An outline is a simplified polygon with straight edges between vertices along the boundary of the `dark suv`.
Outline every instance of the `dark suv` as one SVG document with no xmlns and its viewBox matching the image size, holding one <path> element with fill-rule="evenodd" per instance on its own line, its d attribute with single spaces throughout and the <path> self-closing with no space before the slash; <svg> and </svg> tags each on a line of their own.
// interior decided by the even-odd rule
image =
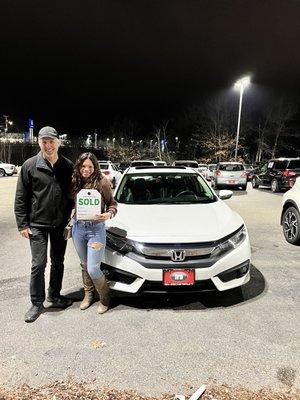
<svg viewBox="0 0 300 400">
<path fill-rule="evenodd" d="M 265 163 L 258 169 L 256 169 L 254 174 L 252 178 L 252 187 L 257 188 L 260 186 L 266 186 L 270 187 L 273 192 L 278 192 L 282 190 L 287 190 L 291 188 L 294 184 L 297 176 L 300 176 L 300 158 L 279 158 L 277 159 L 272 159 Z"/>
</svg>

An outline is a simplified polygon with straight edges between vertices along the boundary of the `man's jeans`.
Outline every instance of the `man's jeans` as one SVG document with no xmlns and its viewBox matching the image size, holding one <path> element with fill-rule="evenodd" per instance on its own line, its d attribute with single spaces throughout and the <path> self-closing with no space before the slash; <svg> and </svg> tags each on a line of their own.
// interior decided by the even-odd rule
<svg viewBox="0 0 300 400">
<path fill-rule="evenodd" d="M 51 264 L 49 288 L 48 295 L 53 298 L 58 297 L 61 289 L 64 270 L 64 258 L 67 242 L 63 237 L 63 228 L 39 228 L 31 227 L 32 235 L 30 235 L 30 242 L 32 257 L 32 264 L 30 286 L 30 290 L 31 300 L 33 304 L 42 303 L 45 299 L 45 279 L 44 275 L 47 262 L 47 256 L 48 238 L 50 238 L 50 254 Z"/>
<path fill-rule="evenodd" d="M 79 257 L 81 262 L 87 265 L 87 270 L 89 274 L 92 279 L 98 279 L 102 277 L 103 273 L 100 268 L 102 258 L 103 258 L 106 241 L 106 234 L 105 223 L 103 222 L 85 221 L 87 222 L 79 221 L 74 221 L 72 232 L 72 236 L 74 245 Z"/>
</svg>

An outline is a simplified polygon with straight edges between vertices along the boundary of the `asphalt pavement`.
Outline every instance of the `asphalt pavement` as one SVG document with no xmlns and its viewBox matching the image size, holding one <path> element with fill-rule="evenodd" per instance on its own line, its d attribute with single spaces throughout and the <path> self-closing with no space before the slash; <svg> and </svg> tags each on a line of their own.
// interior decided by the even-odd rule
<svg viewBox="0 0 300 400">
<path fill-rule="evenodd" d="M 28 241 L 18 236 L 13 213 L 13 204 L 16 181 L 16 176 L 0 178 L 0 321 L 1 337 L 0 360 L 0 383 L 9 386 L 25 383 L 37 385 L 73 377 L 79 380 L 90 380 L 101 386 L 108 386 L 121 389 L 133 389 L 148 395 L 158 395 L 162 393 L 184 393 L 211 381 L 255 389 L 270 387 L 274 389 L 300 388 L 299 367 L 300 326 L 299 321 L 299 285 L 300 247 L 292 246 L 285 242 L 279 222 L 281 209 L 282 194 L 275 194 L 267 189 L 254 190 L 248 185 L 247 192 L 236 191 L 227 204 L 242 215 L 248 227 L 252 248 L 252 265 L 251 280 L 243 289 L 243 297 L 235 293 L 216 293 L 171 297 L 148 296 L 144 298 L 114 297 L 110 311 L 101 316 L 96 313 L 96 303 L 83 312 L 78 309 L 82 294 L 79 262 L 71 241 L 68 244 L 63 293 L 76 300 L 70 308 L 62 311 L 48 308 L 35 323 L 27 324 L 23 321 L 24 314 L 30 305 L 29 296 L 30 251 Z"/>
</svg>

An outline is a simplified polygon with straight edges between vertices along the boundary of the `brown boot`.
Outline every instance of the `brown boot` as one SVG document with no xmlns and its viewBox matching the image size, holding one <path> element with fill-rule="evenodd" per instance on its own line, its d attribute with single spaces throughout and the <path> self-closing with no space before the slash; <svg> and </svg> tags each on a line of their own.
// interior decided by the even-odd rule
<svg viewBox="0 0 300 400">
<path fill-rule="evenodd" d="M 92 303 L 93 302 L 94 292 L 94 286 L 93 282 L 88 273 L 86 264 L 81 264 L 82 273 L 82 277 L 84 289 L 84 297 L 80 305 L 80 309 L 83 310 L 87 309 Z"/>
<path fill-rule="evenodd" d="M 105 276 L 102 277 L 98 279 L 94 279 L 93 282 L 96 289 L 99 294 L 100 300 L 99 305 L 97 311 L 100 315 L 101 314 L 105 313 L 108 309 L 109 303 L 109 287 L 106 280 Z"/>
</svg>

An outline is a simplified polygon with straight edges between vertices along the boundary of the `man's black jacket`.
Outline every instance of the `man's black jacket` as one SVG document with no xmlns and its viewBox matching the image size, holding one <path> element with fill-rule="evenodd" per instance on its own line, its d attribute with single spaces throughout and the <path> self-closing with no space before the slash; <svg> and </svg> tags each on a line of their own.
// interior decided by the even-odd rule
<svg viewBox="0 0 300 400">
<path fill-rule="evenodd" d="M 52 168 L 50 163 L 45 160 L 40 152 L 38 155 L 26 160 L 21 169 L 18 179 L 15 200 L 15 213 L 18 229 L 21 230 L 31 227 L 62 227 L 66 225 L 70 215 L 73 206 L 73 202 L 70 191 L 73 168 L 72 162 L 60 154 L 57 161 Z"/>
</svg>

